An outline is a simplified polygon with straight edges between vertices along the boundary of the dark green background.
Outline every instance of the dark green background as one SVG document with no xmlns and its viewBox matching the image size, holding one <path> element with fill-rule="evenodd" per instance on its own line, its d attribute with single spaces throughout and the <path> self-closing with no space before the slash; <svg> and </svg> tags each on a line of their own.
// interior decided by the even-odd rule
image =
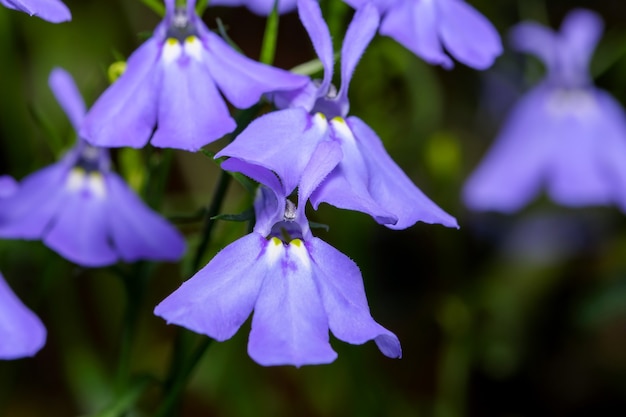
<svg viewBox="0 0 626 417">
<path fill-rule="evenodd" d="M 419 223 L 406 231 L 390 231 L 364 215 L 324 206 L 309 218 L 331 226 L 315 233 L 360 264 L 373 317 L 400 337 L 405 357 L 397 361 L 384 357 L 371 342 L 358 347 L 331 339 L 340 357 L 331 365 L 300 368 L 258 366 L 246 354 L 248 322 L 231 341 L 211 344 L 185 394 L 181 416 L 299 416 L 419 416 L 452 417 L 622 416 L 626 407 L 626 224 L 623 213 L 612 207 L 576 209 L 558 207 L 542 196 L 515 216 L 468 212 L 460 200 L 461 185 L 493 140 L 512 101 L 541 77 L 543 69 L 537 61 L 511 52 L 506 45 L 506 31 L 521 19 L 534 19 L 556 28 L 567 11 L 575 7 L 589 7 L 601 14 L 607 27 L 591 66 L 598 85 L 626 104 L 626 4 L 617 0 L 588 1 L 472 0 L 472 4 L 493 22 L 505 41 L 505 52 L 491 69 L 480 72 L 459 64 L 450 71 L 430 66 L 390 39 L 376 36 L 357 69 L 350 92 L 352 111 L 378 132 L 391 156 L 426 194 L 459 220 L 460 230 Z M 34 358 L 0 363 L 0 415 L 9 417 L 94 415 L 117 398 L 115 378 L 126 295 L 115 268 L 85 269 L 70 264 L 38 242 L 0 241 L 0 269 L 16 293 L 39 314 L 49 330 L 47 345 Z M 119 57 L 127 57 L 157 24 L 160 18 L 138 0 L 66 0 L 73 13 L 73 22 L 55 25 L 0 7 L 0 172 L 20 178 L 52 162 L 75 141 L 74 133 L 48 88 L 46 79 L 53 66 L 63 67 L 74 76 L 89 105 L 107 86 L 106 68 Z M 160 169 L 169 156 L 174 156 L 163 199 L 149 201 L 168 217 L 190 216 L 210 201 L 219 171 L 205 155 L 145 149 L 113 151 L 115 165 L 145 197 L 156 182 L 146 174 L 145 164 Z M 160 379 L 166 372 L 176 330 L 151 314 L 154 306 L 188 277 L 189 259 L 198 240 L 201 223 L 187 220 L 178 224 L 189 239 L 189 256 L 179 264 L 159 264 L 144 278 L 146 294 L 131 300 L 140 312 L 131 355 L 131 375 L 151 374 Z M 252 58 L 258 59 L 265 20 L 241 9 L 209 8 L 203 18 L 212 29 L 220 17 L 232 39 Z M 276 65 L 287 69 L 316 57 L 295 13 L 281 18 Z M 205 262 L 222 247 L 246 233 L 244 224 L 220 222 Z M 162 393 L 155 386 L 144 393 L 128 416 L 150 416 Z M 238 183 L 232 183 L 223 212 L 239 213 L 249 200 Z M 352 10 L 333 4 L 340 12 L 333 27 L 337 47 Z M 206 148 L 216 150 L 226 143 L 220 140 Z"/>
</svg>

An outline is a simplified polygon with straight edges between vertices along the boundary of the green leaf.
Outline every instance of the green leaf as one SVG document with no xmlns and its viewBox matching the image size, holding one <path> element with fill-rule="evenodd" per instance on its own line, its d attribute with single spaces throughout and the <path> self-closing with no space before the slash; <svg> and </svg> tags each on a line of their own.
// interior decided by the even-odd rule
<svg viewBox="0 0 626 417">
<path fill-rule="evenodd" d="M 243 212 L 238 214 L 222 214 L 215 216 L 211 217 L 211 219 L 216 220 L 220 220 L 240 222 L 250 221 L 254 219 L 255 215 L 254 216 L 254 211 L 251 207 Z"/>
<path fill-rule="evenodd" d="M 155 12 L 155 13 L 161 17 L 165 17 L 165 9 L 164 4 L 157 0 L 139 0 L 143 3 L 149 8 Z"/>
</svg>

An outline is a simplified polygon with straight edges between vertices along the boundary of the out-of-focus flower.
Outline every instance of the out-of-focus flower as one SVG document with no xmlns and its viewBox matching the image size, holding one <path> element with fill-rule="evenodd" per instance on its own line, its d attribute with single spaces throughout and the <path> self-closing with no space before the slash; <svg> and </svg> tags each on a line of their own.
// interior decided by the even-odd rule
<svg viewBox="0 0 626 417">
<path fill-rule="evenodd" d="M 559 33 L 533 22 L 522 23 L 512 29 L 511 36 L 513 47 L 520 51 L 533 54 L 542 60 L 547 69 L 547 75 L 541 82 L 516 103 L 495 143 L 479 166 L 468 179 L 463 191 L 464 202 L 472 209 L 513 212 L 523 207 L 545 186 L 550 197 L 557 203 L 568 206 L 605 205 L 616 204 L 626 212 L 626 118 L 620 104 L 606 92 L 594 87 L 588 71 L 588 65 L 601 34 L 603 23 L 598 15 L 588 10 L 577 9 L 569 13 L 563 22 Z"/>
<path fill-rule="evenodd" d="M 226 156 L 239 159 L 274 171 L 286 185 L 287 195 L 306 179 L 304 173 L 316 161 L 313 157 L 319 146 L 336 148 L 333 164 L 325 160 L 323 182 L 312 192 L 311 201 L 315 209 L 323 202 L 340 208 L 359 211 L 369 214 L 379 223 L 393 229 L 404 229 L 419 221 L 457 227 L 456 220 L 440 208 L 421 192 L 387 154 L 380 139 L 363 121 L 353 116 L 346 118 L 349 112 L 348 87 L 358 61 L 375 33 L 379 21 L 376 9 L 369 4 L 359 9 L 349 27 L 342 47 L 341 72 L 342 83 L 338 93 L 331 84 L 334 63 L 331 37 L 316 0 L 299 0 L 298 7 L 300 17 L 312 40 L 315 49 L 324 67 L 324 77 L 320 83 L 310 83 L 296 94 L 274 95 L 275 103 L 281 107 L 291 107 L 265 115 L 255 120 L 230 144 L 218 153 L 217 157 Z"/>
<path fill-rule="evenodd" d="M 370 2 L 376 6 L 382 17 L 379 31 L 383 35 L 391 37 L 418 56 L 430 63 L 449 69 L 453 67 L 453 61 L 448 54 L 464 64 L 473 68 L 482 70 L 491 66 L 496 58 L 502 53 L 502 44 L 498 32 L 484 16 L 463 0 L 343 0 L 357 9 Z"/>
<path fill-rule="evenodd" d="M 244 6 L 257 15 L 266 16 L 272 12 L 276 1 L 278 14 L 282 14 L 294 11 L 296 7 L 297 0 L 210 0 L 210 6 L 226 6 L 233 7 Z"/>
<path fill-rule="evenodd" d="M 401 345 L 396 336 L 373 320 L 370 313 L 359 268 L 349 258 L 312 234 L 303 210 L 309 195 L 322 178 L 323 170 L 311 169 L 299 189 L 297 206 L 285 197 L 284 184 L 269 170 L 230 158 L 222 164 L 222 168 L 243 173 L 261 183 L 255 202 L 256 224 L 253 232 L 224 248 L 200 271 L 155 307 L 155 314 L 173 323 L 222 341 L 231 338 L 254 310 L 248 346 L 249 355 L 261 365 L 292 365 L 297 366 L 330 363 L 338 356 L 329 343 L 329 330 L 339 339 L 352 344 L 361 344 L 373 339 L 382 353 L 391 358 L 401 358 Z M 320 159 L 331 156 L 335 149 L 328 147 L 317 152 Z"/>
<path fill-rule="evenodd" d="M 36 16 L 53 23 L 58 23 L 71 20 L 71 15 L 70 11 L 64 3 L 59 0 L 0 0 L 0 4 L 8 8 L 24 12 L 32 16 Z"/>
<path fill-rule="evenodd" d="M 164 19 L 156 28 L 152 37 L 129 57 L 125 71 L 98 99 L 89 111 L 81 130 L 80 135 L 94 145 L 143 147 L 150 139 L 153 146 L 176 148 L 194 151 L 234 130 L 236 125 L 221 94 L 237 108 L 247 108 L 257 103 L 264 94 L 276 91 L 298 89 L 308 81 L 306 77 L 256 62 L 237 52 L 220 37 L 210 31 L 195 12 L 195 0 L 188 0 L 186 8 L 176 8 L 174 0 L 166 0 L 166 14 Z"/>
<path fill-rule="evenodd" d="M 1 273 L 0 274 L 0 360 L 9 360 L 32 356 L 36 354 L 44 345 L 46 340 L 46 330 L 40 319 L 29 309 L 28 309 L 9 287 Z"/>
<path fill-rule="evenodd" d="M 41 239 L 48 246 L 72 262 L 86 266 L 103 266 L 122 260 L 128 262 L 144 259 L 177 261 L 185 251 L 185 239 L 173 226 L 143 203 L 139 197 L 132 192 L 121 178 L 110 169 L 110 160 L 107 149 L 95 147 L 80 140 L 59 162 L 27 176 L 12 195 L 0 201 L 0 237 L 18 239 Z M 85 113 L 85 106 L 70 75 L 60 69 L 54 69 L 50 76 L 50 87 L 75 128 L 79 128 Z"/>
</svg>

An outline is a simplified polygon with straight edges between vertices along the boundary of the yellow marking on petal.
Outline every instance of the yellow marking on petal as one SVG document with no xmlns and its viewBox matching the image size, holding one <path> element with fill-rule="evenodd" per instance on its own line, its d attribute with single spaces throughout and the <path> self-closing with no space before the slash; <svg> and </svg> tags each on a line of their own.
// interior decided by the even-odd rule
<svg viewBox="0 0 626 417">
<path fill-rule="evenodd" d="M 282 242 L 279 238 L 275 237 L 272 237 L 270 241 L 272 243 L 276 246 L 281 245 L 282 243 Z"/>
<path fill-rule="evenodd" d="M 74 191 L 80 189 L 83 185 L 85 177 L 85 169 L 78 167 L 74 167 L 70 172 L 67 178 L 66 182 L 66 186 L 69 190 Z"/>
<path fill-rule="evenodd" d="M 198 38 L 193 35 L 189 35 L 185 40 L 184 49 L 185 53 L 193 58 L 197 61 L 202 61 L 202 44 Z"/>
<path fill-rule="evenodd" d="M 333 123 L 334 122 L 345 124 L 346 124 L 346 122 L 344 118 L 340 116 L 337 116 L 332 119 Z"/>
<path fill-rule="evenodd" d="M 313 116 L 319 118 L 325 121 L 327 119 L 325 115 L 322 113 L 318 112 Z"/>
<path fill-rule="evenodd" d="M 294 239 L 289 243 L 296 246 L 297 247 L 301 247 L 302 243 L 303 243 L 302 240 L 298 239 Z"/>
<path fill-rule="evenodd" d="M 183 49 L 181 45 L 176 38 L 168 38 L 162 50 L 162 58 L 164 62 L 168 64 L 177 59 L 181 54 Z"/>
</svg>

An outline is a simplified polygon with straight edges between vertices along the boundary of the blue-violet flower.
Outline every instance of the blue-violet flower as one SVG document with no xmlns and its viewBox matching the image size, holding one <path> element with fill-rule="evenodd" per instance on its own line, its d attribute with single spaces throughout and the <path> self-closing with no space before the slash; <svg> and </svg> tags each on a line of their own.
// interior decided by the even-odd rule
<svg viewBox="0 0 626 417">
<path fill-rule="evenodd" d="M 463 191 L 464 201 L 470 209 L 514 212 L 523 207 L 545 187 L 552 200 L 565 206 L 576 206 L 616 204 L 626 212 L 626 118 L 621 105 L 608 93 L 595 87 L 588 72 L 588 65 L 603 29 L 603 23 L 597 13 L 577 8 L 566 16 L 558 33 L 534 22 L 524 22 L 513 28 L 511 34 L 512 46 L 519 51 L 533 54 L 543 61 L 547 69 L 546 77 L 518 101 L 505 122 L 494 144 L 480 164 L 467 180 Z"/>
<path fill-rule="evenodd" d="M 217 157 L 226 156 L 239 159 L 274 171 L 285 184 L 287 196 L 305 179 L 303 173 L 312 160 L 312 156 L 320 145 L 335 147 L 339 156 L 334 165 L 326 164 L 327 171 L 323 181 L 312 193 L 310 199 L 315 209 L 324 202 L 340 208 L 359 211 L 369 214 L 379 223 L 393 229 L 404 229 L 419 221 L 457 227 L 456 220 L 440 208 L 418 189 L 386 152 L 381 141 L 372 129 L 356 116 L 346 117 L 349 111 L 348 86 L 357 63 L 375 33 L 379 20 L 377 10 L 370 4 L 358 9 L 348 29 L 343 45 L 341 61 L 341 87 L 337 93 L 331 83 L 333 68 L 333 50 L 329 31 L 323 19 L 319 5 L 315 0 L 299 0 L 298 7 L 300 17 L 312 40 L 315 49 L 324 67 L 323 81 L 317 83 L 311 82 L 297 94 L 274 94 L 274 101 L 280 107 L 289 107 L 282 110 L 269 113 L 256 119 L 230 144 L 218 153 Z"/>
<path fill-rule="evenodd" d="M 78 143 L 57 163 L 29 175 L 23 180 L 15 193 L 0 201 L 0 237 L 18 239 L 41 239 L 48 246 L 72 262 L 91 267 L 108 265 L 121 260 L 128 262 L 144 259 L 175 261 L 181 257 L 185 249 L 185 239 L 173 226 L 143 203 L 118 175 L 111 171 L 108 149 L 95 147 L 80 139 Z M 85 106 L 70 75 L 60 69 L 54 69 L 49 77 L 50 87 L 75 128 L 79 128 L 84 118 Z"/>
<path fill-rule="evenodd" d="M 370 313 L 359 268 L 352 260 L 312 234 L 304 210 L 307 198 L 324 174 L 317 163 L 312 165 L 299 189 L 297 206 L 285 197 L 285 187 L 272 171 L 232 158 L 222 163 L 222 169 L 241 172 L 261 183 L 255 202 L 256 223 L 253 232 L 232 243 L 222 250 L 201 270 L 156 306 L 154 313 L 167 321 L 221 341 L 231 338 L 254 310 L 248 345 L 248 354 L 261 365 L 292 365 L 297 366 L 330 363 L 338 356 L 329 343 L 329 330 L 339 339 L 352 344 L 361 344 L 373 339 L 382 353 L 391 358 L 401 358 L 401 345 L 396 336 L 373 320 Z M 316 157 L 333 159 L 336 148 L 321 146 Z"/>
<path fill-rule="evenodd" d="M 219 36 L 209 30 L 196 13 L 194 0 L 187 0 L 187 8 L 176 8 L 174 0 L 166 0 L 166 15 L 151 37 L 129 57 L 124 73 L 98 98 L 90 110 L 79 134 L 94 145 L 111 147 L 116 146 L 142 147 L 151 139 L 151 144 L 158 147 L 168 147 L 194 151 L 234 130 L 236 125 L 221 94 L 237 108 L 247 108 L 258 102 L 264 94 L 277 91 L 298 89 L 307 82 L 306 77 L 256 62 L 237 52 Z"/>
</svg>

